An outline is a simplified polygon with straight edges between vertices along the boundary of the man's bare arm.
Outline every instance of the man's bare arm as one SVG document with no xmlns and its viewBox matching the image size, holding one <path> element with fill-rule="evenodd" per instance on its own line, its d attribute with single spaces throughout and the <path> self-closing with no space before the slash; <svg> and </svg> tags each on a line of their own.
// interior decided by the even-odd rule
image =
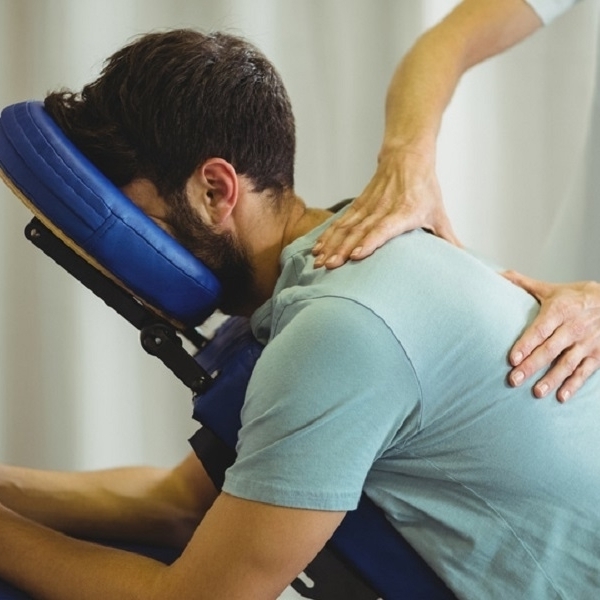
<svg viewBox="0 0 600 600">
<path fill-rule="evenodd" d="M 0 506 L 0 576 L 36 597 L 52 600 L 104 600 L 108 598 L 162 600 L 243 600 L 275 599 L 326 543 L 343 518 L 343 513 L 284 508 L 237 498 L 222 493 L 204 518 L 181 557 L 172 566 L 166 566 L 141 556 L 72 539 L 21 517 Z"/>
<path fill-rule="evenodd" d="M 0 465 L 0 503 L 27 518 L 61 532 L 82 537 L 109 540 L 166 544 L 181 547 L 189 540 L 199 521 L 216 497 L 217 493 L 198 459 L 191 453 L 182 463 L 171 469 L 136 467 L 84 472 L 68 472 L 44 471 L 4 465 Z"/>
</svg>

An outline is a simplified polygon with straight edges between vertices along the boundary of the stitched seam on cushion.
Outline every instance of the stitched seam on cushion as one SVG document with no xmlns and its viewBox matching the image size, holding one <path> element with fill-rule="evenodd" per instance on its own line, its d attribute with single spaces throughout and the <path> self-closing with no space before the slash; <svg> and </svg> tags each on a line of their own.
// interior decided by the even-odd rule
<svg viewBox="0 0 600 600">
<path fill-rule="evenodd" d="M 121 222 L 124 226 L 141 240 L 169 263 L 180 273 L 200 286 L 204 290 L 210 289 L 196 279 L 188 272 L 182 269 L 180 265 L 175 264 L 168 256 L 161 252 L 146 239 L 139 231 L 123 220 L 121 216 L 114 212 L 110 206 L 105 203 L 100 195 L 94 190 L 68 165 L 60 154 L 56 150 L 44 132 L 32 118 L 32 122 L 36 124 L 37 130 L 45 141 L 47 146 L 54 155 L 83 186 L 102 202 L 113 218 Z M 43 156 L 39 155 L 48 167 L 77 195 L 77 193 L 73 186 L 66 180 L 62 174 L 53 168 Z M 94 237 L 104 227 L 99 227 L 92 235 L 88 237 L 88 241 Z M 17 124 L 22 131 L 29 144 L 30 143 L 21 124 L 17 120 Z M 97 214 L 102 217 L 92 206 L 88 205 Z M 104 218 L 104 223 L 110 219 L 110 216 Z M 143 215 L 144 219 L 148 219 L 147 215 Z M 179 243 L 172 238 L 174 243 Z M 29 113 L 29 106 L 26 111 Z M 214 296 L 213 292 L 210 296 Z"/>
<path fill-rule="evenodd" d="M 72 185 L 67 182 L 62 175 L 55 170 L 42 155 L 36 151 L 35 153 L 46 166 L 66 184 L 66 186 L 76 193 Z M 36 131 L 39 133 L 46 143 L 48 148 L 59 158 L 61 162 L 71 170 L 59 154 L 58 154 L 50 143 L 48 139 L 42 132 L 34 121 L 32 120 L 37 127 Z M 35 147 L 27 135 L 23 126 L 19 120 L 15 119 L 16 125 L 22 133 L 22 135 L 31 149 L 35 151 Z M 29 163 L 16 146 L 11 141 L 11 144 L 14 150 L 25 164 L 29 166 Z M 71 213 L 81 219 L 81 216 L 67 204 L 62 205 Z M 85 188 L 90 186 L 84 184 Z M 44 182 L 45 187 L 49 186 Z M 100 217 L 103 216 L 96 212 Z"/>
</svg>

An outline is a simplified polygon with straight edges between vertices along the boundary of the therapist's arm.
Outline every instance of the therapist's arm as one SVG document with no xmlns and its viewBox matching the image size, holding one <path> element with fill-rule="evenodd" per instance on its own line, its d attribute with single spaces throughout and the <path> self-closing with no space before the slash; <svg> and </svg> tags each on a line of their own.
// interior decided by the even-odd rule
<svg viewBox="0 0 600 600">
<path fill-rule="evenodd" d="M 549 367 L 548 371 L 534 384 L 533 393 L 541 399 L 556 390 L 556 396 L 559 401 L 567 401 L 600 366 L 600 284 L 593 282 L 579 282 L 568 284 L 554 284 L 538 281 L 512 271 L 503 274 L 510 280 L 536 297 L 541 304 L 538 316 L 511 349 L 509 359 L 513 367 L 508 380 L 514 386 L 521 385 L 536 372 L 545 367 Z"/>
<path fill-rule="evenodd" d="M 362 259 L 391 238 L 407 230 L 423 227 L 459 246 L 444 208 L 436 174 L 436 143 L 443 115 L 463 74 L 471 67 L 511 47 L 538 29 L 543 23 L 525 0 L 464 0 L 442 21 L 424 34 L 402 60 L 393 77 L 387 94 L 385 132 L 375 175 L 346 213 L 322 234 L 313 251 L 316 257 L 315 266 L 338 267 L 349 259 Z"/>
</svg>

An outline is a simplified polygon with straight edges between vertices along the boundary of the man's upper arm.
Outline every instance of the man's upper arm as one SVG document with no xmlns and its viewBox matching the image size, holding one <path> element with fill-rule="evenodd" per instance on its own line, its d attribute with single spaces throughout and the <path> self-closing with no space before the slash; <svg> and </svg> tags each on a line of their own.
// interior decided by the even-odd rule
<svg viewBox="0 0 600 600">
<path fill-rule="evenodd" d="M 198 528 L 183 554 L 161 577 L 156 590 L 155 598 L 204 598 L 212 600 L 273 599 L 278 597 L 282 591 L 305 567 L 327 542 L 343 518 L 345 513 L 286 508 L 242 499 L 223 493 L 217 499 Z"/>
<path fill-rule="evenodd" d="M 389 326 L 369 309 L 352 300 L 327 296 L 307 301 L 294 302 L 277 316 L 277 333 L 267 345 L 253 372 L 242 414 L 242 427 L 239 433 L 236 462 L 227 472 L 223 489 L 234 496 L 285 506 L 317 510 L 348 511 L 356 507 L 368 473 L 379 456 L 400 437 L 409 436 L 417 431 L 420 417 L 420 388 L 411 364 Z"/>
</svg>

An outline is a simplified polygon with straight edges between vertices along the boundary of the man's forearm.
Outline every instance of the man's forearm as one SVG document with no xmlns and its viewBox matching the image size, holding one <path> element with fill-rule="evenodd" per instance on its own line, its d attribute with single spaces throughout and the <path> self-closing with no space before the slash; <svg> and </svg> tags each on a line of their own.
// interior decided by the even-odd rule
<svg viewBox="0 0 600 600">
<path fill-rule="evenodd" d="M 293 509 L 221 494 L 199 526 L 180 557 L 170 566 L 131 553 L 77 540 L 33 522 L 0 505 L 0 579 L 4 579 L 35 597 L 47 600 L 103 600 L 115 598 L 121 600 L 180 600 L 191 598 L 198 600 L 265 599 L 278 597 L 289 583 L 310 562 L 331 536 L 343 518 L 344 512 Z"/>
<path fill-rule="evenodd" d="M 201 470 L 190 463 L 198 461 L 191 457 L 173 469 L 137 467 L 85 472 L 52 472 L 0 465 L 0 503 L 27 518 L 51 528 L 74 536 L 107 540 L 154 543 L 182 546 L 187 542 L 203 513 L 210 505 L 215 493 L 201 472 L 193 475 L 200 481 L 193 487 L 187 482 L 192 477 L 186 474 L 191 468 Z"/>
<path fill-rule="evenodd" d="M 73 539 L 26 519 L 0 506 L 0 578 L 5 579 L 35 597 L 51 600 L 69 600 L 117 598 L 121 600 L 151 598 L 155 583 L 166 567 L 162 564 L 138 555 Z"/>
<path fill-rule="evenodd" d="M 540 19 L 524 0 L 464 0 L 447 17 L 419 38 L 400 64 L 392 79 L 386 100 L 386 126 L 382 152 L 404 149 L 420 152 L 433 152 L 443 115 L 463 74 L 472 66 L 512 46 L 537 29 L 541 24 Z"/>
</svg>

